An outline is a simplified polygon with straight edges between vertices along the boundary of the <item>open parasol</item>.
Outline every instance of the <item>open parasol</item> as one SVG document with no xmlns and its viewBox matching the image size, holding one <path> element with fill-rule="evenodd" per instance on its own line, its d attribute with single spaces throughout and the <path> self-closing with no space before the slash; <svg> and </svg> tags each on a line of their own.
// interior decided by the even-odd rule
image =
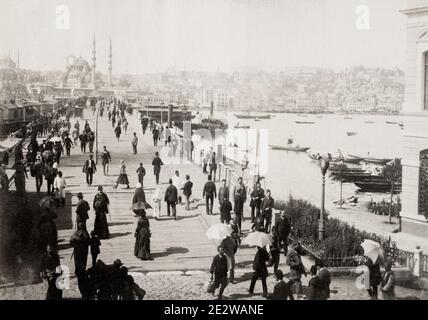
<svg viewBox="0 0 428 320">
<path fill-rule="evenodd" d="M 383 264 L 384 260 L 384 255 L 385 257 L 384 251 L 382 247 L 379 243 L 372 240 L 366 239 L 361 243 L 361 246 L 364 250 L 364 255 L 371 259 L 373 263 L 376 263 Z"/>
<path fill-rule="evenodd" d="M 57 142 L 61 142 L 62 141 L 60 137 L 53 137 L 48 140 L 55 143 Z"/>
<path fill-rule="evenodd" d="M 208 230 L 207 229 L 206 236 L 211 240 L 221 241 L 224 239 L 228 236 L 230 236 L 232 232 L 232 230 L 231 226 L 226 224 L 220 223 L 212 225 Z"/>
<path fill-rule="evenodd" d="M 257 246 L 262 247 L 273 244 L 273 240 L 270 234 L 267 234 L 263 232 L 256 231 L 250 233 L 243 239 L 242 244 L 245 244 L 251 246 Z"/>
</svg>

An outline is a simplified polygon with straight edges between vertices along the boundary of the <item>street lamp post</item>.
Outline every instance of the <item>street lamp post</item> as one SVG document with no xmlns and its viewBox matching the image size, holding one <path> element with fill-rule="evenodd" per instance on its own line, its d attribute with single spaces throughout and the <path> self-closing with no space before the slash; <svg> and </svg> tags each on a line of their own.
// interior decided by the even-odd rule
<svg viewBox="0 0 428 320">
<path fill-rule="evenodd" d="M 98 125 L 99 113 L 99 109 L 97 105 L 96 107 L 97 111 L 96 112 L 96 131 L 95 138 L 96 142 L 95 145 L 96 161 L 96 165 L 98 165 Z"/>
<path fill-rule="evenodd" d="M 325 234 L 325 176 L 328 170 L 330 163 L 331 158 L 329 154 L 328 157 L 321 157 L 320 155 L 319 159 L 318 159 L 322 175 L 322 186 L 321 205 L 321 209 L 319 221 L 319 230 L 318 236 L 319 240 L 323 241 Z"/>
</svg>

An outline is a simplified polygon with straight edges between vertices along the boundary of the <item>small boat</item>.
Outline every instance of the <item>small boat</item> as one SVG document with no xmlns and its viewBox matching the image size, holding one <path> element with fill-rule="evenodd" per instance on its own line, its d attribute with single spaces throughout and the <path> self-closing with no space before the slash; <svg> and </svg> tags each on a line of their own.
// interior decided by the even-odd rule
<svg viewBox="0 0 428 320">
<path fill-rule="evenodd" d="M 350 120 L 354 118 L 350 117 L 344 117 L 344 119 L 347 119 Z"/>
<path fill-rule="evenodd" d="M 249 129 L 250 127 L 250 125 L 240 125 L 238 122 L 234 127 L 234 128 L 239 129 Z"/>
<path fill-rule="evenodd" d="M 347 132 L 348 137 L 349 136 L 353 136 L 359 134 L 356 132 Z"/>
<path fill-rule="evenodd" d="M 397 122 L 387 121 L 384 122 L 387 124 L 399 124 Z"/>
<path fill-rule="evenodd" d="M 373 179 L 373 176 L 372 178 L 353 182 L 361 191 L 366 192 L 378 192 L 387 193 L 391 191 L 391 184 L 383 177 L 378 177 L 377 179 Z M 394 193 L 401 192 L 401 183 L 399 183 L 394 185 Z"/>
<path fill-rule="evenodd" d="M 258 122 L 262 120 L 259 119 L 254 119 L 254 121 Z"/>
<path fill-rule="evenodd" d="M 388 163 L 392 161 L 392 159 L 384 158 L 374 158 L 370 157 L 368 158 L 364 158 L 363 161 L 370 163 L 382 165 L 386 165 Z"/>
<path fill-rule="evenodd" d="M 361 157 L 356 155 L 348 154 L 348 157 L 352 158 L 356 158 L 360 159 L 360 161 L 364 159 L 364 157 Z"/>
<path fill-rule="evenodd" d="M 284 146 L 272 145 L 268 145 L 272 148 L 270 149 L 277 150 L 291 151 L 300 152 L 305 152 L 311 148 L 309 147 L 291 146 Z"/>
<path fill-rule="evenodd" d="M 318 116 L 316 117 L 318 118 L 322 118 L 324 117 L 320 115 Z"/>
<path fill-rule="evenodd" d="M 310 121 L 295 121 L 296 124 L 313 124 L 316 122 Z"/>
<path fill-rule="evenodd" d="M 318 155 L 314 154 L 308 154 L 309 158 L 315 161 L 318 161 Z"/>
<path fill-rule="evenodd" d="M 234 114 L 235 117 L 239 119 L 270 119 L 271 117 L 271 115 L 270 114 L 264 115 L 259 115 L 241 114 Z"/>
<path fill-rule="evenodd" d="M 364 122 L 368 124 L 373 124 L 374 122 L 375 121 L 368 120 Z"/>
<path fill-rule="evenodd" d="M 331 163 L 340 163 L 340 162 L 352 164 L 356 164 L 360 163 L 363 159 L 364 158 L 351 158 L 353 157 L 346 158 L 342 157 L 344 158 L 336 158 L 332 159 Z"/>
</svg>

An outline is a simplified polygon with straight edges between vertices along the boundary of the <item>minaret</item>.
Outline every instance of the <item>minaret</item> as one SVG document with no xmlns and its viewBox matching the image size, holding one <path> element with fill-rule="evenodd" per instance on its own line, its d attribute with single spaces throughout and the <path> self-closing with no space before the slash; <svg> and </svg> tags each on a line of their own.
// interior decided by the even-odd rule
<svg viewBox="0 0 428 320">
<path fill-rule="evenodd" d="M 95 35 L 94 33 L 93 40 L 92 58 L 92 87 L 95 88 L 95 81 L 96 63 L 96 46 Z"/>
<path fill-rule="evenodd" d="M 19 62 L 20 57 L 19 54 L 19 50 L 18 48 L 17 54 L 16 69 L 16 73 L 18 81 L 19 79 L 19 66 L 20 60 Z"/>
<path fill-rule="evenodd" d="M 112 84 L 112 49 L 111 36 L 109 39 L 109 53 L 108 70 L 108 84 L 111 88 Z"/>
</svg>

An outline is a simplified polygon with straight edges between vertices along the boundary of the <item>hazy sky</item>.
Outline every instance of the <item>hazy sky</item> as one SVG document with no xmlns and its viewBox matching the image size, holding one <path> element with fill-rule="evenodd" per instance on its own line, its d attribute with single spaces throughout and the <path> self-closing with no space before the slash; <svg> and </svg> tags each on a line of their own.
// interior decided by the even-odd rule
<svg viewBox="0 0 428 320">
<path fill-rule="evenodd" d="M 64 69 L 66 56 L 70 54 L 79 55 L 89 60 L 91 56 L 92 36 L 95 32 L 97 43 L 97 69 L 103 72 L 107 70 L 108 38 L 110 34 L 113 42 L 113 73 L 140 73 L 160 71 L 175 65 L 177 69 L 212 71 L 218 70 L 229 71 L 236 67 L 254 66 L 269 70 L 278 70 L 287 66 L 316 66 L 342 68 L 357 65 L 403 68 L 405 57 L 405 16 L 397 12 L 404 7 L 403 0 L 107 0 L 1 0 L 0 5 L 2 16 L 0 20 L 0 56 L 10 51 L 14 60 L 19 47 L 22 67 L 33 69 Z M 63 4 L 70 8 L 70 30 L 56 29 L 56 7 Z M 359 5 L 366 5 L 370 10 L 370 30 L 361 30 L 356 27 L 356 21 L 359 15 L 355 11 Z"/>
</svg>

